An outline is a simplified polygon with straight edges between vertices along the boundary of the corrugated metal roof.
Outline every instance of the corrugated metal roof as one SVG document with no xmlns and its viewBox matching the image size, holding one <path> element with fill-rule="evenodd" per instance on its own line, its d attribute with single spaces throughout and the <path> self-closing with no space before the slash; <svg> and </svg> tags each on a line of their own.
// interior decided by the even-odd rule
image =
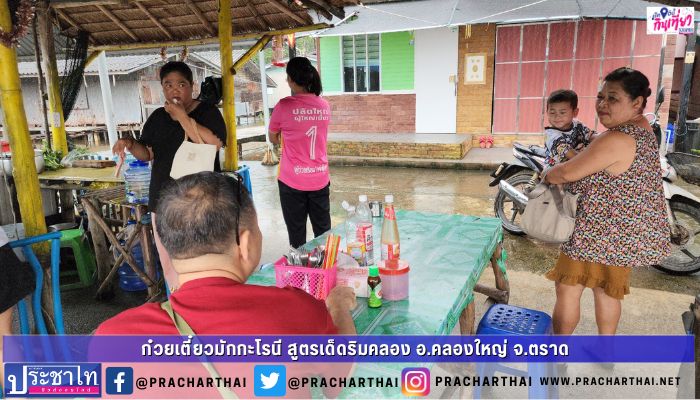
<svg viewBox="0 0 700 400">
<path fill-rule="evenodd" d="M 125 75 L 142 69 L 162 61 L 161 55 L 126 55 L 124 56 L 107 56 L 107 65 L 109 73 L 113 75 Z M 18 66 L 20 77 L 36 77 L 38 73 L 36 62 L 32 61 L 19 62 Z M 85 75 L 98 75 L 98 64 L 93 61 L 85 70 Z M 57 60 L 57 66 L 60 74 L 65 70 L 65 60 Z M 174 55 L 169 56 L 171 59 Z"/>
<path fill-rule="evenodd" d="M 197 51 L 195 52 L 191 52 L 190 55 L 193 55 L 198 58 L 202 61 L 205 62 L 214 68 L 219 72 L 221 63 L 219 51 Z M 242 57 L 245 53 L 245 50 L 241 50 L 233 49 L 233 60 L 236 61 Z"/>
<path fill-rule="evenodd" d="M 110 75 L 126 75 L 148 67 L 154 64 L 162 62 L 161 56 L 153 54 L 145 54 L 143 55 L 116 55 L 107 57 L 107 67 Z M 218 51 L 202 51 L 198 52 L 191 52 L 190 56 L 209 65 L 214 73 L 220 74 L 220 56 Z M 38 76 L 38 69 L 35 61 L 24 61 L 18 63 L 20 77 L 26 78 Z M 85 70 L 84 75 L 98 75 L 98 64 L 94 61 Z M 233 50 L 234 60 L 238 60 L 246 52 L 242 50 Z M 58 60 L 57 65 L 60 75 L 65 69 L 65 60 Z M 235 77 L 236 84 L 244 84 L 247 80 L 241 77 Z M 273 87 L 277 86 L 273 80 L 268 77 L 268 86 Z M 253 70 L 259 75 L 259 71 L 256 65 L 252 64 Z M 174 54 L 168 56 L 169 59 L 173 58 Z"/>
<path fill-rule="evenodd" d="M 219 51 L 196 51 L 189 54 L 213 67 L 214 71 L 220 74 L 221 72 L 221 64 Z M 256 75 L 254 81 L 259 82 L 258 78 L 260 73 L 258 65 L 250 61 L 245 65 L 251 67 L 250 72 Z M 246 50 L 241 50 L 233 49 L 233 58 L 234 62 L 240 59 L 246 52 Z M 268 87 L 277 87 L 277 84 L 268 75 L 267 82 Z M 237 81 L 239 78 L 237 75 L 236 77 Z"/>
<path fill-rule="evenodd" d="M 18 60 L 23 61 L 30 61 L 35 59 L 35 44 L 34 44 L 32 28 L 30 28 L 25 36 L 20 39 L 16 49 Z M 65 48 L 68 40 L 66 36 L 62 35 L 59 30 L 54 27 L 54 47 L 57 55 L 61 56 L 65 54 Z"/>
<path fill-rule="evenodd" d="M 406 31 L 448 26 L 483 23 L 493 23 L 502 24 L 586 18 L 607 18 L 646 19 L 646 7 L 663 5 L 641 0 L 626 0 L 622 1 L 596 0 L 501 0 L 494 1 L 473 0 L 418 0 L 410 1 L 374 4 L 367 6 L 354 6 L 345 8 L 347 17 L 343 22 L 336 23 L 335 27 L 321 31 L 317 36 L 333 36 L 372 33 Z M 696 13 L 696 19 L 700 17 L 700 13 Z M 358 18 L 353 18 L 354 13 Z"/>
</svg>

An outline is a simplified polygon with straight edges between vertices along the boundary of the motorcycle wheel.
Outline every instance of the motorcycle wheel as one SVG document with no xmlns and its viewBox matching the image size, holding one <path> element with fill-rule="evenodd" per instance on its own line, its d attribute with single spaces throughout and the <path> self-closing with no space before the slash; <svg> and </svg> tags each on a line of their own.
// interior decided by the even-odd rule
<svg viewBox="0 0 700 400">
<path fill-rule="evenodd" d="M 494 209 L 496 217 L 501 219 L 503 228 L 510 233 L 516 235 L 523 235 L 525 234 L 520 225 L 520 220 L 522 213 L 515 205 L 515 204 L 503 191 L 499 190 L 494 202 Z M 533 172 L 531 171 L 519 171 L 505 180 L 520 191 L 524 191 L 529 185 Z"/>
<path fill-rule="evenodd" d="M 681 233 L 680 238 L 672 238 L 672 254 L 658 265 L 653 266 L 666 273 L 673 275 L 689 275 L 700 271 L 700 206 L 683 201 L 671 200 L 670 207 L 676 221 L 678 229 Z"/>
</svg>

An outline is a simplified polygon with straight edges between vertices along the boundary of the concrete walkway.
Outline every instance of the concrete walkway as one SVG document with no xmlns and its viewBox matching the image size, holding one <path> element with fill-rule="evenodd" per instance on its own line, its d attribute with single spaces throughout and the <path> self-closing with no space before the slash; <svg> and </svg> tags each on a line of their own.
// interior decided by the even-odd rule
<svg viewBox="0 0 700 400">
<path fill-rule="evenodd" d="M 511 162 L 513 158 L 511 147 L 485 149 L 479 148 L 473 148 L 469 150 L 465 157 L 460 160 L 436 159 L 394 158 L 372 157 L 334 156 L 329 156 L 329 163 L 332 165 L 343 166 L 375 166 L 398 167 L 444 169 L 475 170 L 490 170 L 494 169 L 503 162 Z"/>
</svg>

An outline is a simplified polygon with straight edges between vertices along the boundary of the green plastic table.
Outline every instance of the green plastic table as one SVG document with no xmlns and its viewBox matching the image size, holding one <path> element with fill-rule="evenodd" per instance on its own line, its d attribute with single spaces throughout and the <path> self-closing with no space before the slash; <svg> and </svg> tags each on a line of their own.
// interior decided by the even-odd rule
<svg viewBox="0 0 700 400">
<path fill-rule="evenodd" d="M 398 210 L 397 215 L 401 245 L 401 257 L 410 264 L 409 298 L 401 301 L 384 301 L 381 308 L 369 309 L 365 298 L 358 298 L 358 307 L 352 312 L 358 335 L 449 335 L 459 322 L 461 334 L 474 334 L 474 292 L 484 293 L 497 302 L 507 303 L 509 294 L 505 265 L 506 254 L 501 245 L 503 234 L 500 219 L 492 218 Z M 356 369 L 354 376 L 397 376 L 406 365 L 394 364 L 363 365 Z M 400 389 L 364 389 L 344 390 L 340 397 L 360 398 L 401 397 Z M 267 268 L 252 275 L 247 283 L 263 285 L 275 285 L 274 268 Z M 496 289 L 477 284 L 481 275 L 490 264 L 496 279 Z M 375 258 L 379 259 L 379 246 L 381 234 L 381 219 L 376 219 L 374 224 Z M 326 234 L 307 243 L 303 247 L 309 249 L 325 243 Z M 331 232 L 345 237 L 344 225 L 334 227 Z"/>
</svg>

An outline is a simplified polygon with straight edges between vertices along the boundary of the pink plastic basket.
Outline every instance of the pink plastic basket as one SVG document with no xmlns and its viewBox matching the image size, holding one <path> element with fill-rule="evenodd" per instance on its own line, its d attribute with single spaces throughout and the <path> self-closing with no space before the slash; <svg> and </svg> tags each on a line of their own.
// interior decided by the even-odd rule
<svg viewBox="0 0 700 400">
<path fill-rule="evenodd" d="M 291 266 L 287 265 L 287 260 L 283 257 L 274 264 L 275 270 L 276 286 L 281 288 L 291 286 L 303 290 L 316 298 L 320 300 L 325 300 L 329 293 L 336 285 L 336 278 L 337 268 L 334 266 L 328 269 L 312 268 L 300 266 Z"/>
</svg>

